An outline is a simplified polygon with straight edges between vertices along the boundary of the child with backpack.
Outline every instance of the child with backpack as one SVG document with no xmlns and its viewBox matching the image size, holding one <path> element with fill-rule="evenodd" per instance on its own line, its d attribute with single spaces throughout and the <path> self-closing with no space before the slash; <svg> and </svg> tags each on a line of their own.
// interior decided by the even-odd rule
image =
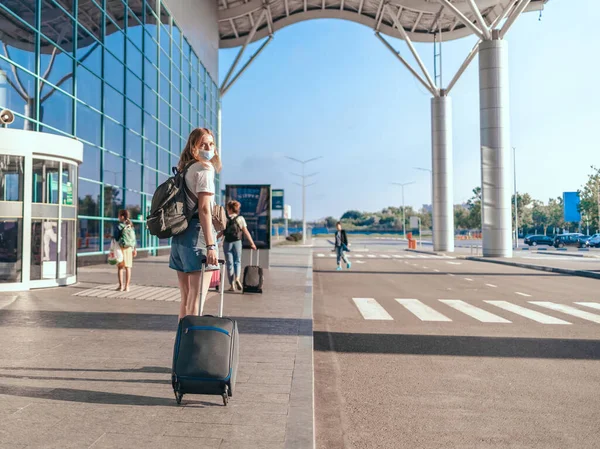
<svg viewBox="0 0 600 449">
<path fill-rule="evenodd" d="M 237 201 L 233 200 L 228 202 L 226 207 L 228 216 L 226 229 L 218 235 L 224 237 L 224 249 L 226 261 L 228 278 L 230 286 L 229 291 L 242 291 L 243 287 L 240 280 L 241 272 L 241 262 L 243 237 L 245 236 L 250 243 L 251 249 L 256 250 L 256 246 L 248 230 L 246 221 L 243 216 L 239 215 L 241 207 L 241 204 Z"/>
<path fill-rule="evenodd" d="M 130 217 L 129 211 L 125 210 L 120 210 L 118 214 L 119 222 L 116 233 L 115 238 L 123 254 L 123 261 L 117 265 L 118 273 L 117 271 L 119 284 L 116 290 L 119 291 L 129 291 L 129 287 L 131 278 L 131 271 L 133 263 L 133 257 L 137 256 L 136 243 L 136 235 Z M 123 283 L 123 271 L 125 271 L 125 279 Z"/>
</svg>

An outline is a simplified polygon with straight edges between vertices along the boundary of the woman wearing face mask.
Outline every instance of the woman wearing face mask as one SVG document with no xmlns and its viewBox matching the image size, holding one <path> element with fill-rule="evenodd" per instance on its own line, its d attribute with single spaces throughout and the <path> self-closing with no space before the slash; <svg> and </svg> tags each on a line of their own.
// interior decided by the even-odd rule
<svg viewBox="0 0 600 449">
<path fill-rule="evenodd" d="M 187 189 L 186 197 L 189 210 L 197 209 L 189 223 L 187 230 L 183 233 L 172 237 L 171 253 L 169 267 L 177 271 L 181 298 L 179 320 L 187 315 L 201 315 L 211 279 L 211 271 L 205 271 L 203 282 L 203 289 L 199 302 L 200 290 L 201 264 L 204 259 L 209 266 L 218 266 L 218 252 L 216 234 L 213 226 L 211 213 L 215 192 L 215 172 L 219 172 L 221 168 L 221 161 L 215 150 L 214 136 L 210 130 L 203 128 L 197 128 L 192 131 L 180 158 L 178 170 L 182 171 L 189 166 L 185 178 Z"/>
</svg>

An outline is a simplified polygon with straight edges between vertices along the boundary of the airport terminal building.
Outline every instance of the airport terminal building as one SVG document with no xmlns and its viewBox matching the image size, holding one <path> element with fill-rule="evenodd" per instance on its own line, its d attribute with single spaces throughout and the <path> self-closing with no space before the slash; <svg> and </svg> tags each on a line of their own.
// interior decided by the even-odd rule
<svg viewBox="0 0 600 449">
<path fill-rule="evenodd" d="M 80 265 L 101 260 L 108 249 L 119 209 L 129 209 L 135 225 L 139 248 L 151 254 L 170 244 L 146 233 L 144 222 L 156 186 L 166 180 L 177 161 L 191 128 L 209 127 L 218 138 L 218 114 L 220 103 L 217 81 L 219 39 L 216 1 L 158 0 L 3 0 L 0 4 L 0 110 L 8 108 L 14 115 L 14 121 L 0 132 L 0 290 L 11 285 L 17 289 L 74 283 L 75 253 Z"/>
</svg>

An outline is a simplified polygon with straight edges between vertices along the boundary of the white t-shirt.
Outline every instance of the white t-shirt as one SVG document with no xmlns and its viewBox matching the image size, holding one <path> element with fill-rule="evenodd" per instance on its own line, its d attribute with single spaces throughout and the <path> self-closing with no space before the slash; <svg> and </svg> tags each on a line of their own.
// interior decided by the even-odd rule
<svg viewBox="0 0 600 449">
<path fill-rule="evenodd" d="M 186 194 L 188 207 L 192 209 L 196 207 L 198 202 L 197 193 L 212 193 L 213 197 L 210 202 L 214 204 L 215 184 L 215 171 L 212 164 L 207 165 L 197 162 L 190 166 L 186 174 L 185 179 L 187 185 L 191 192 L 196 193 L 193 198 Z M 206 243 L 203 230 L 200 228 L 197 244 L 198 247 L 203 248 L 205 247 Z M 216 232 L 211 223 L 211 225 L 213 236 L 216 236 Z M 198 214 L 194 215 L 197 219 Z"/>
<path fill-rule="evenodd" d="M 190 166 L 186 174 L 185 179 L 187 186 L 195 195 L 194 197 L 187 196 L 188 203 L 187 204 L 190 209 L 195 208 L 198 202 L 197 193 L 208 193 L 215 194 L 215 171 L 212 164 L 205 165 L 199 162 L 197 162 Z M 214 198 L 210 201 L 214 203 Z"/>
<path fill-rule="evenodd" d="M 237 215 L 238 214 L 233 214 L 228 217 L 233 220 L 237 218 L 237 222 L 241 229 L 247 228 L 247 224 L 243 216 Z"/>
</svg>

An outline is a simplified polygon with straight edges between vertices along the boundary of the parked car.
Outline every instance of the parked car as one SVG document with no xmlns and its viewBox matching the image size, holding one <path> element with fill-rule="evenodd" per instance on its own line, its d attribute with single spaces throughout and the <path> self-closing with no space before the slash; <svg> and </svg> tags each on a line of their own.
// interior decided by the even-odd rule
<svg viewBox="0 0 600 449">
<path fill-rule="evenodd" d="M 600 234 L 594 234 L 585 242 L 585 246 L 589 248 L 591 247 L 596 248 L 600 248 Z"/>
<path fill-rule="evenodd" d="M 569 233 L 565 234 L 557 235 L 554 240 L 554 247 L 558 248 L 562 248 L 568 246 L 579 246 L 579 239 L 586 236 L 580 233 Z"/>
<path fill-rule="evenodd" d="M 526 237 L 525 236 L 524 243 L 530 246 L 545 245 L 551 246 L 554 244 L 554 240 L 552 237 L 543 235 L 530 235 Z"/>
</svg>

